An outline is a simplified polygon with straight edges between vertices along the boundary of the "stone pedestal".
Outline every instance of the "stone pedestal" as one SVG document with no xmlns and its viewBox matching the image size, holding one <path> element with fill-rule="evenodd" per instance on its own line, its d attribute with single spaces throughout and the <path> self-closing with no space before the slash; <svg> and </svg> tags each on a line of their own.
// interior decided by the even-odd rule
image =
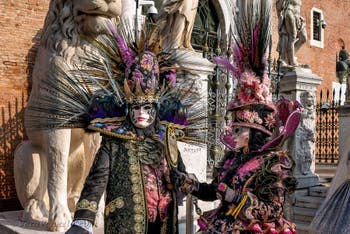
<svg viewBox="0 0 350 234">
<path fill-rule="evenodd" d="M 339 117 L 338 115 L 339 127 L 339 157 L 341 157 L 346 154 L 350 147 L 349 143 L 350 141 L 349 128 L 350 130 L 350 104 L 346 103 L 345 105 L 341 106 L 340 105 L 338 109 Z M 340 162 L 341 158 L 339 158 Z"/>
<path fill-rule="evenodd" d="M 30 222 L 26 222 L 20 221 L 19 217 L 21 216 L 21 211 L 9 211 L 7 212 L 0 212 L 0 233 L 3 234 L 64 234 L 64 232 L 54 232 L 48 231 L 47 224 L 48 223 L 35 221 Z M 103 226 L 99 228 L 94 228 L 93 233 L 96 234 L 103 234 L 104 232 Z"/>
<path fill-rule="evenodd" d="M 316 90 L 318 85 L 322 82 L 322 78 L 317 76 L 308 69 L 297 68 L 295 71 L 286 72 L 280 83 L 281 91 L 281 95 L 289 99 L 299 101 L 303 106 L 303 108 L 300 125 L 293 137 L 288 140 L 285 146 L 295 161 L 296 165 L 294 172 L 294 176 L 298 179 L 298 188 L 305 188 L 317 185 L 319 182 L 319 178 L 317 174 L 315 174 L 315 138 L 316 116 Z"/>
<path fill-rule="evenodd" d="M 338 107 L 338 111 L 339 133 L 338 131 L 339 137 L 339 157 L 338 164 L 335 175 L 332 180 L 332 182 L 327 195 L 328 200 L 332 195 L 342 183 L 350 178 L 349 170 L 350 170 L 349 164 L 350 154 L 350 137 L 349 133 L 350 125 L 350 104 L 346 103 L 345 105 Z"/>
</svg>

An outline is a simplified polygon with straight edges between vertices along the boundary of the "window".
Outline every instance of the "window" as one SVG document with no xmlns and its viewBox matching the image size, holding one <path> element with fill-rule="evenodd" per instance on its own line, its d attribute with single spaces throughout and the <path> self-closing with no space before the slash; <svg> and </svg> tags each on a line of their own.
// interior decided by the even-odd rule
<svg viewBox="0 0 350 234">
<path fill-rule="evenodd" d="M 313 15 L 313 40 L 321 41 L 321 26 L 320 28 L 321 14 L 318 12 L 314 12 Z"/>
<path fill-rule="evenodd" d="M 310 27 L 311 31 L 310 35 L 310 45 L 313 46 L 317 47 L 324 48 L 324 26 L 325 28 L 323 13 L 320 9 L 314 8 L 312 8 L 311 11 L 311 23 Z"/>
</svg>

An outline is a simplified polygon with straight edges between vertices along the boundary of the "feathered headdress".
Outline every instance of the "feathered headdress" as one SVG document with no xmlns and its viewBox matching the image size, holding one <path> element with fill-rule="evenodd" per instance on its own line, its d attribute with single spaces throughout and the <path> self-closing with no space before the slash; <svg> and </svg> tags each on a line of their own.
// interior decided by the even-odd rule
<svg viewBox="0 0 350 234">
<path fill-rule="evenodd" d="M 227 147 L 232 148 L 234 140 L 230 131 L 232 126 L 239 126 L 253 128 L 261 131 L 275 140 L 273 145 L 269 143 L 260 150 L 279 146 L 287 132 L 289 136 L 293 132 L 294 132 L 299 123 L 300 113 L 300 105 L 284 99 L 283 103 L 290 102 L 288 105 L 275 105 L 272 101 L 272 97 L 270 93 L 270 81 L 267 72 L 267 50 L 269 46 L 271 38 L 271 14 L 272 4 L 270 0 L 243 0 L 238 3 L 237 15 L 235 17 L 235 26 L 233 52 L 233 64 L 226 58 L 220 56 L 213 60 L 219 65 L 230 71 L 234 79 L 237 79 L 237 86 L 235 96 L 229 103 L 227 107 L 228 111 L 232 112 L 232 121 L 220 138 Z M 292 124 L 290 119 L 286 118 L 280 119 L 278 113 L 284 113 L 288 117 L 292 116 Z M 276 129 L 281 128 L 288 128 L 283 131 L 276 133 Z"/>
<path fill-rule="evenodd" d="M 55 128 L 68 128 L 81 127 L 102 132 L 114 136 L 133 140 L 136 136 L 123 124 L 128 111 L 128 106 L 133 104 L 156 103 L 159 121 L 181 130 L 182 134 L 179 140 L 203 142 L 205 135 L 195 130 L 203 130 L 206 125 L 206 115 L 205 108 L 200 102 L 201 94 L 192 88 L 196 79 L 188 77 L 184 79 L 185 73 L 173 65 L 179 59 L 171 54 L 163 52 L 161 48 L 161 39 L 158 35 L 157 28 L 150 29 L 146 27 L 140 34 L 138 41 L 135 40 L 129 26 L 121 24 L 117 28 L 108 20 L 109 35 L 101 35 L 96 38 L 87 38 L 92 48 L 86 52 L 87 56 L 79 57 L 77 65 L 70 67 L 64 61 L 57 58 L 49 76 L 40 86 L 41 97 L 31 103 L 28 107 L 27 121 L 28 127 L 36 129 Z"/>
</svg>

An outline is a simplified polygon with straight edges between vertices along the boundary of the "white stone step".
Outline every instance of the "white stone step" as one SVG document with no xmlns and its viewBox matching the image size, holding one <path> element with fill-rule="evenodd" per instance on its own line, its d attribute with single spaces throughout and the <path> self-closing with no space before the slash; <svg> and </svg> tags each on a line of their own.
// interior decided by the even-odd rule
<svg viewBox="0 0 350 234">
<path fill-rule="evenodd" d="M 314 186 L 316 187 L 311 187 L 309 190 L 309 194 L 310 196 L 321 197 L 325 198 L 327 195 L 327 194 L 329 187 L 327 186 Z"/>
<path fill-rule="evenodd" d="M 304 222 L 302 221 L 309 223 L 311 223 L 313 219 L 313 216 L 306 215 L 302 214 L 294 214 L 294 221 L 297 222 Z"/>
<path fill-rule="evenodd" d="M 297 189 L 294 193 L 294 195 L 295 197 L 300 196 L 305 196 L 309 195 L 309 191 L 306 187 L 305 189 Z"/>
<path fill-rule="evenodd" d="M 294 216 L 297 215 L 299 215 L 311 217 L 313 218 L 315 215 L 317 211 L 317 209 L 313 208 L 309 208 L 297 207 L 293 207 L 293 212 Z"/>
<path fill-rule="evenodd" d="M 295 197 L 295 205 L 293 205 L 297 207 L 308 208 L 313 208 L 318 209 L 320 205 L 321 205 L 324 200 L 324 198 L 322 197 L 304 196 L 299 196 Z"/>
</svg>

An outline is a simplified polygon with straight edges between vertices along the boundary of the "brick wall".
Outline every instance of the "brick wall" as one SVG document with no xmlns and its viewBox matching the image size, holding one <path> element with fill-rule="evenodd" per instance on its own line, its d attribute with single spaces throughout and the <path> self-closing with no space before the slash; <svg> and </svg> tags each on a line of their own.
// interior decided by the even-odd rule
<svg viewBox="0 0 350 234">
<path fill-rule="evenodd" d="M 336 71 L 335 72 L 336 54 L 339 52 L 340 48 L 337 42 L 338 39 L 342 39 L 345 43 L 348 53 L 350 50 L 350 27 L 349 23 L 350 15 L 350 1 L 348 0 L 302 0 L 301 14 L 306 20 L 308 40 L 298 52 L 296 55 L 298 58 L 298 62 L 302 64 L 309 64 L 314 73 L 323 78 L 323 81 L 319 87 L 318 91 L 332 88 L 332 82 L 337 82 Z M 310 45 L 310 27 L 311 9 L 314 7 L 322 10 L 327 25 L 324 31 L 324 48 L 315 47 Z M 274 12 L 274 32 L 273 34 L 274 46 L 276 49 L 277 41 L 278 41 L 276 12 Z M 274 56 L 278 57 L 276 52 Z"/>
<path fill-rule="evenodd" d="M 0 210 L 8 210 L 18 208 L 19 204 L 16 199 L 16 195 L 13 177 L 13 153 L 16 147 L 25 137 L 23 131 L 23 108 L 27 102 L 31 73 L 34 62 L 41 30 L 48 7 L 50 1 L 44 0 L 20 0 L 18 1 L 9 0 L 0 2 L 0 99 L 1 120 L 0 135 Z"/>
</svg>

